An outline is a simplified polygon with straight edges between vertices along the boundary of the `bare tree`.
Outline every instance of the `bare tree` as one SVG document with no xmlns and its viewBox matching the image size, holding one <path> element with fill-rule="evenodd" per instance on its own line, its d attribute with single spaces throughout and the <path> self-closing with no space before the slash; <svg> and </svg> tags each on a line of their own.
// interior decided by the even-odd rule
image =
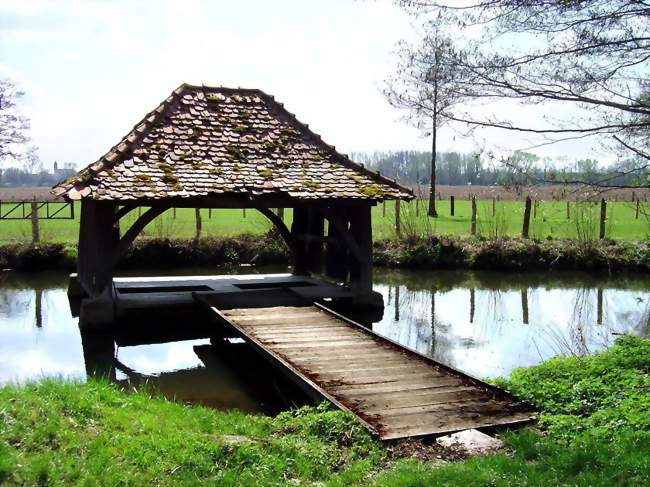
<svg viewBox="0 0 650 487">
<path fill-rule="evenodd" d="M 24 96 L 24 92 L 18 90 L 13 82 L 8 79 L 0 79 L 0 160 L 7 158 L 21 159 L 24 155 L 23 145 L 29 141 L 27 132 L 29 128 L 29 120 L 17 110 L 17 105 L 20 99 Z"/>
<path fill-rule="evenodd" d="M 390 103 L 394 106 L 408 111 L 407 119 L 421 129 L 430 127 L 432 144 L 431 163 L 431 173 L 428 216 L 437 217 L 435 202 L 436 181 L 437 131 L 448 119 L 452 118 L 451 110 L 460 100 L 456 86 L 458 82 L 458 75 L 454 67 L 458 54 L 449 36 L 443 30 L 440 24 L 433 22 L 428 25 L 428 33 L 418 46 L 401 43 L 399 51 L 399 61 L 395 75 L 387 80 L 384 93 Z"/>
<path fill-rule="evenodd" d="M 468 3 L 428 0 L 398 0 L 399 4 L 420 17 L 433 17 L 456 27 L 461 37 L 470 39 L 463 47 L 463 56 L 457 58 L 456 68 L 466 82 L 456 87 L 465 99 L 485 100 L 510 99 L 526 104 L 568 105 L 574 108 L 572 116 L 542 120 L 538 125 L 518 123 L 502 115 L 484 115 L 480 111 L 467 109 L 450 114 L 447 119 L 467 123 L 471 127 L 490 127 L 542 136 L 544 145 L 565 140 L 599 137 L 608 148 L 638 159 L 636 171 L 646 171 L 650 166 L 650 89 L 648 75 L 650 56 L 650 0 L 478 0 Z M 606 179 L 599 184 L 609 185 Z"/>
</svg>

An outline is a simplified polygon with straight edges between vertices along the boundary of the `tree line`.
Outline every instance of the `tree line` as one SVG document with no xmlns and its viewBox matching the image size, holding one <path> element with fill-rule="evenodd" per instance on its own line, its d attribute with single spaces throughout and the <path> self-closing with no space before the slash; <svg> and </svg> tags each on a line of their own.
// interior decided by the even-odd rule
<svg viewBox="0 0 650 487">
<path fill-rule="evenodd" d="M 628 159 L 609 165 L 602 165 L 594 159 L 582 159 L 571 162 L 563 159 L 541 158 L 529 152 L 517 152 L 511 157 L 518 163 L 511 165 L 496 164 L 487 156 L 476 153 L 438 152 L 436 156 L 437 165 L 436 176 L 437 184 L 454 186 L 465 185 L 503 185 L 562 184 L 577 181 L 596 183 L 605 179 L 614 185 L 642 185 L 646 174 L 636 159 Z M 356 152 L 351 155 L 354 160 L 365 164 L 368 168 L 379 172 L 385 176 L 396 179 L 404 184 L 425 186 L 430 184 L 431 178 L 430 166 L 432 158 L 429 151 L 400 150 L 402 151 L 391 151 Z"/>
<path fill-rule="evenodd" d="M 61 169 L 55 173 L 51 173 L 43 170 L 34 172 L 27 169 L 13 168 L 0 169 L 0 187 L 41 187 L 52 186 L 61 180 L 76 173 L 76 169 Z"/>
</svg>

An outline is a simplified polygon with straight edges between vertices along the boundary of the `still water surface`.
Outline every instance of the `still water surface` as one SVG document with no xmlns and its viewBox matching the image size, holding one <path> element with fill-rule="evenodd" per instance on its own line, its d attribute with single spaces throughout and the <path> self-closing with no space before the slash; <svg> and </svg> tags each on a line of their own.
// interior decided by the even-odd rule
<svg viewBox="0 0 650 487">
<path fill-rule="evenodd" d="M 444 363 L 481 378 L 507 375 L 514 367 L 533 365 L 555 355 L 588 354 L 610 346 L 618 335 L 626 333 L 647 337 L 650 332 L 650 276 L 613 276 L 570 273 L 528 273 L 524 274 L 452 271 L 395 271 L 376 269 L 374 289 L 382 294 L 386 305 L 383 318 L 372 325 L 375 331 Z M 224 348 L 211 345 L 205 331 L 190 330 L 195 324 L 179 322 L 174 330 L 163 331 L 157 322 L 143 324 L 145 332 L 140 337 L 100 338 L 79 332 L 76 319 L 71 316 L 66 292 L 67 275 L 63 273 L 23 274 L 3 271 L 0 275 L 0 383 L 23 382 L 52 375 L 84 380 L 91 368 L 105 363 L 112 366 L 112 378 L 119 383 L 154 388 L 166 395 L 187 402 L 254 412 L 274 412 L 293 403 L 285 384 L 269 371 L 260 377 L 260 370 L 269 368 L 256 362 L 257 357 L 242 344 Z M 177 275 L 197 272 L 178 269 Z M 279 269 L 260 269 L 259 272 L 275 272 Z"/>
</svg>

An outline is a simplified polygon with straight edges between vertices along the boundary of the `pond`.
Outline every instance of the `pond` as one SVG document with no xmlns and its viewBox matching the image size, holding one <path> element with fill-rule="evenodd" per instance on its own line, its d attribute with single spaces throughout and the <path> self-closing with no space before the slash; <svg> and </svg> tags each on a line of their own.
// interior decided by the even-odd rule
<svg viewBox="0 0 650 487">
<path fill-rule="evenodd" d="M 375 269 L 374 289 L 383 295 L 385 306 L 383 318 L 372 325 L 374 331 L 478 378 L 505 376 L 518 366 L 530 366 L 556 355 L 583 355 L 608 347 L 622 333 L 646 336 L 650 333 L 650 275 L 594 275 L 574 273 L 513 273 L 446 271 L 400 271 Z M 251 412 L 273 413 L 305 401 L 290 383 L 267 367 L 255 353 L 240 343 L 212 343 L 208 337 L 213 333 L 207 324 L 176 322 L 170 327 L 153 320 L 132 333 L 118 335 L 81 334 L 70 310 L 66 291 L 68 275 L 61 273 L 21 274 L 9 271 L 0 273 L 0 383 L 29 381 L 43 377 L 83 378 L 96 371 L 110 371 L 110 377 L 120 384 L 155 389 L 169 398 L 219 408 L 235 408 Z M 197 270 L 177 269 L 174 274 L 191 274 Z M 257 272 L 275 272 L 279 269 L 258 269 Z"/>
</svg>

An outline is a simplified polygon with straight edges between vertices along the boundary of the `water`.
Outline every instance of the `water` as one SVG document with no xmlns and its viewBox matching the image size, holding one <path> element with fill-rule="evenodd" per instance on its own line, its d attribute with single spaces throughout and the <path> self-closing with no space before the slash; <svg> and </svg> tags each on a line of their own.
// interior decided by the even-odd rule
<svg viewBox="0 0 650 487">
<path fill-rule="evenodd" d="M 625 333 L 646 336 L 650 333 L 650 276 L 600 276 L 572 273 L 501 273 L 446 271 L 395 271 L 376 269 L 375 289 L 383 295 L 386 306 L 383 319 L 372 326 L 375 331 L 467 373 L 482 378 L 507 375 L 514 367 L 533 365 L 555 355 L 587 354 L 610 346 L 619 334 Z M 273 413 L 302 400 L 289 383 L 262 363 L 253 351 L 240 344 L 212 345 L 209 337 L 214 330 L 201 323 L 172 322 L 168 327 L 154 320 L 133 333 L 110 336 L 80 333 L 76 319 L 71 316 L 66 292 L 67 275 L 63 273 L 24 274 L 0 272 L 0 383 L 23 382 L 43 377 L 58 376 L 83 380 L 92 372 L 111 373 L 112 379 L 121 384 L 156 389 L 168 397 L 190 403 L 254 412 Z"/>
</svg>

